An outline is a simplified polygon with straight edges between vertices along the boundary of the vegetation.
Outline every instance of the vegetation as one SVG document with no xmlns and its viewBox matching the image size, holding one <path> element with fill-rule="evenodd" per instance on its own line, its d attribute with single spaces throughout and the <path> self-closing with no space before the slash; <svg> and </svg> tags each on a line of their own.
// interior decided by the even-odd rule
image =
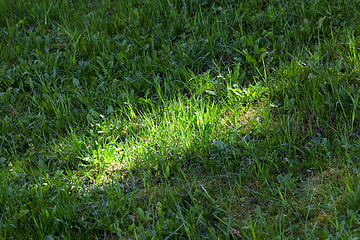
<svg viewBox="0 0 360 240">
<path fill-rule="evenodd" d="M 360 239 L 360 205 L 360 118 L 359 114 L 360 78 L 360 2 L 355 0 L 259 0 L 225 1 L 136 0 L 118 1 L 103 0 L 51 1 L 0 0 L 0 239 L 307 239 Z"/>
</svg>

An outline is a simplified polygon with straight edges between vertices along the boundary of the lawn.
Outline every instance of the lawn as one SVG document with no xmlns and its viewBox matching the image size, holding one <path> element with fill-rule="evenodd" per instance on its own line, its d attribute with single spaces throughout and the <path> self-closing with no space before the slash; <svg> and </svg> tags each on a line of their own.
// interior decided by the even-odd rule
<svg viewBox="0 0 360 240">
<path fill-rule="evenodd" d="M 0 0 L 0 239 L 298 239 L 360 239 L 360 102 L 360 2 L 356 0 L 207 0 L 182 1 L 178 0 L 48 0 Z"/>
</svg>

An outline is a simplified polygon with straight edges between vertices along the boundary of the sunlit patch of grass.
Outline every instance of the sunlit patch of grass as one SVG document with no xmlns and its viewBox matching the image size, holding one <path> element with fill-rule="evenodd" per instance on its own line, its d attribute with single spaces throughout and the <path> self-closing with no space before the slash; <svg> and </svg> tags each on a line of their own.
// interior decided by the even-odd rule
<svg viewBox="0 0 360 240">
<path fill-rule="evenodd" d="M 234 109 L 224 109 L 223 116 L 224 117 L 220 120 L 221 128 L 224 132 L 228 132 L 229 130 L 233 130 L 238 131 L 239 135 L 240 134 L 246 133 L 254 129 L 256 126 L 255 124 L 251 124 L 255 122 L 257 117 L 259 117 L 258 111 L 259 110 L 257 109 L 262 107 L 258 105 L 254 105 L 254 106 L 248 109 L 245 109 L 241 107 L 237 107 Z"/>
</svg>

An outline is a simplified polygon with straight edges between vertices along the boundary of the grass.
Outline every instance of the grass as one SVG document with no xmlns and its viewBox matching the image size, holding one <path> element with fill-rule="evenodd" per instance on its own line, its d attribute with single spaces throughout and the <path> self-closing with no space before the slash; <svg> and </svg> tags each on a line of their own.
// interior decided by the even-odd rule
<svg viewBox="0 0 360 240">
<path fill-rule="evenodd" d="M 360 173 L 359 169 L 360 149 L 359 87 L 360 73 L 359 2 L 350 0 L 336 1 L 297 0 L 207 1 L 134 1 L 64 1 L 8 1 L 0 0 L 0 193 L 0 239 L 332 239 L 360 239 Z"/>
</svg>

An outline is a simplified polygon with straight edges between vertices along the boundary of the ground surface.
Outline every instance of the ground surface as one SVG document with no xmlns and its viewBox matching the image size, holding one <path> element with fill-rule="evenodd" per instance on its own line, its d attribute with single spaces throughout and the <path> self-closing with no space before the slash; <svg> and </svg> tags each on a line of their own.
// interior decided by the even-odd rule
<svg viewBox="0 0 360 240">
<path fill-rule="evenodd" d="M 359 123 L 360 44 L 360 3 L 356 1 L 276 0 L 230 1 L 134 1 L 65 1 L 30 1 L 0 0 L 0 239 L 296 239 L 359 239 L 360 204 L 359 169 L 360 128 Z"/>
</svg>

